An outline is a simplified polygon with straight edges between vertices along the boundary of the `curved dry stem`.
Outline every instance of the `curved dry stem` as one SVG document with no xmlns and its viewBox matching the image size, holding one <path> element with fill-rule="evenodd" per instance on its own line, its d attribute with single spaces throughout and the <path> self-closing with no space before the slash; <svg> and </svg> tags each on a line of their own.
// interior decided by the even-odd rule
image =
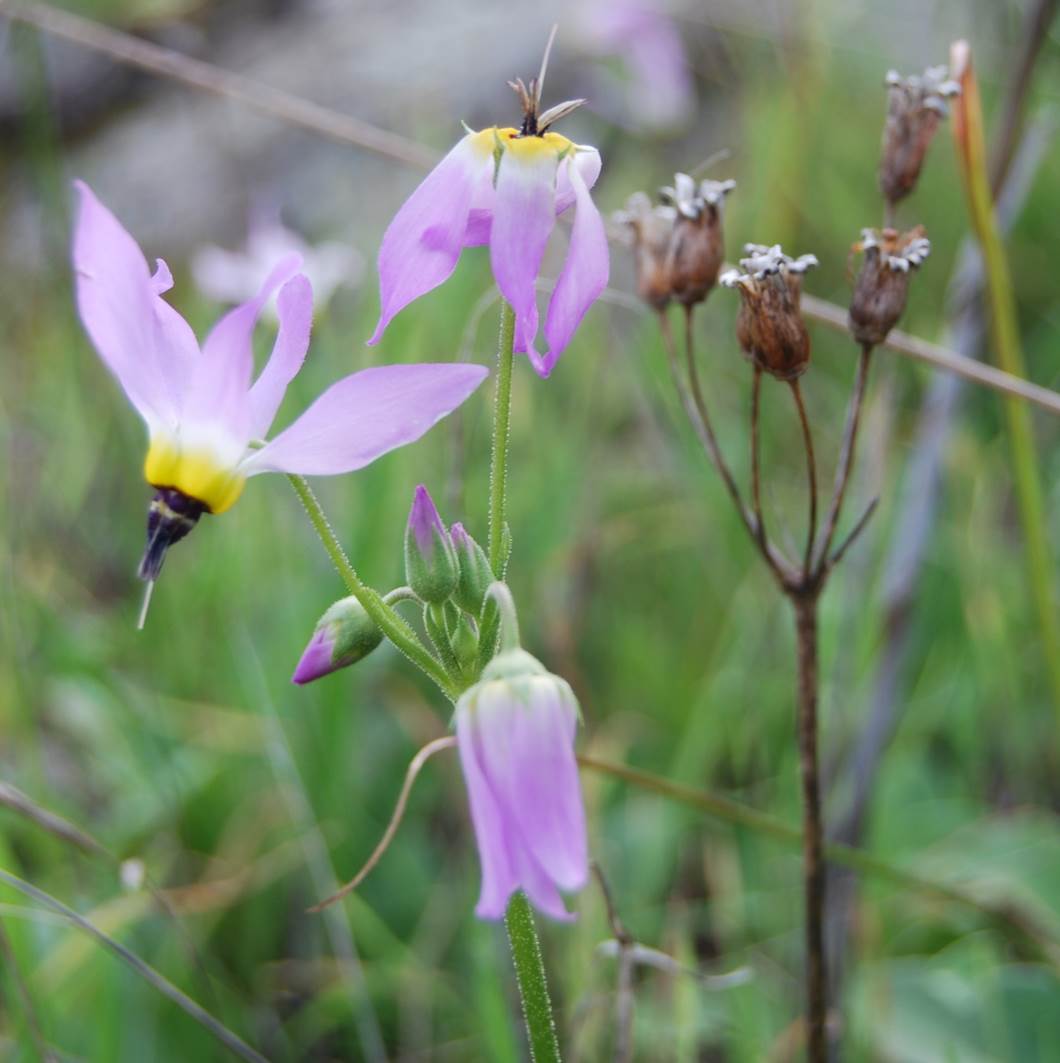
<svg viewBox="0 0 1060 1063">
<path fill-rule="evenodd" d="M 308 908 L 308 912 L 317 913 L 343 898 L 357 888 L 379 862 L 391 843 L 402 821 L 412 787 L 425 764 L 434 754 L 456 746 L 456 736 L 445 736 L 434 740 L 423 747 L 410 762 L 401 791 L 390 820 L 381 839 L 367 861 L 354 877 L 330 897 Z"/>
<path fill-rule="evenodd" d="M 809 499 L 809 520 L 803 564 L 803 578 L 808 578 L 810 574 L 817 524 L 817 485 L 816 466 L 812 435 L 805 406 L 798 379 L 789 380 L 790 389 L 798 412 L 806 456 Z"/>
<path fill-rule="evenodd" d="M 829 559 L 829 552 L 838 524 L 855 457 L 856 445 L 870 364 L 872 347 L 866 345 L 861 350 L 853 390 L 849 404 L 841 447 L 831 499 L 823 530 L 820 548 L 817 555 L 816 566 L 819 573 L 832 566 L 839 556 Z M 837 554 L 841 556 L 852 537 Z"/>
</svg>

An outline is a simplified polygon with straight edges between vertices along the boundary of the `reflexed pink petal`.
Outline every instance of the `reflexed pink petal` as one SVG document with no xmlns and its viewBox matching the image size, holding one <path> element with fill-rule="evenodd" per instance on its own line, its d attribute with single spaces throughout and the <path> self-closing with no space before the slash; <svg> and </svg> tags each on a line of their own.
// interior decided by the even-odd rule
<svg viewBox="0 0 1060 1063">
<path fill-rule="evenodd" d="M 129 400 L 149 424 L 174 423 L 178 417 L 188 378 L 199 356 L 198 346 L 189 325 L 155 293 L 167 279 L 168 270 L 158 273 L 153 281 L 146 261 L 135 241 L 83 181 L 73 182 L 81 201 L 71 250 L 76 277 L 76 296 L 81 319 L 102 360 L 118 379 Z"/>
<path fill-rule="evenodd" d="M 476 838 L 482 874 L 481 891 L 475 914 L 484 919 L 503 919 L 509 897 L 518 885 L 507 842 L 510 829 L 479 763 L 479 744 L 475 731 L 475 718 L 463 703 L 458 708 L 456 716 L 456 730 L 458 746 Z"/>
<path fill-rule="evenodd" d="M 548 376 L 559 357 L 568 344 L 588 308 L 606 286 L 609 278 L 609 253 L 604 223 L 577 168 L 567 162 L 561 168 L 568 169 L 577 204 L 566 260 L 552 295 L 544 330 L 549 352 L 533 365 L 542 376 Z"/>
<path fill-rule="evenodd" d="M 536 138 L 507 140 L 497 179 L 495 212 L 490 239 L 491 265 L 498 286 L 515 313 L 515 350 L 529 353 L 533 351 L 538 325 L 535 286 L 547 242 L 555 221 L 554 202 L 557 156 L 550 146 Z"/>
<path fill-rule="evenodd" d="M 273 471 L 318 475 L 338 474 L 360 468 L 390 450 L 418 439 L 436 422 L 459 406 L 482 382 L 489 372 L 480 365 L 447 363 L 371 367 L 332 384 L 287 430 L 245 460 L 243 470 L 248 475 Z"/>
<path fill-rule="evenodd" d="M 301 368 L 308 348 L 313 317 L 313 293 L 307 278 L 300 274 L 288 281 L 279 292 L 278 301 L 279 330 L 269 359 L 249 393 L 251 438 L 262 439 L 266 436 L 290 382 Z"/>
<path fill-rule="evenodd" d="M 301 256 L 289 255 L 274 268 L 256 296 L 225 314 L 213 327 L 203 344 L 203 354 L 192 380 L 186 402 L 186 416 L 200 423 L 223 422 L 233 435 L 249 440 L 251 436 L 249 393 L 254 361 L 252 339 L 255 326 L 262 310 L 277 288 L 297 272 L 301 264 Z"/>
<path fill-rule="evenodd" d="M 475 189 L 488 177 L 492 163 L 492 132 L 485 131 L 464 136 L 403 204 L 384 234 L 378 258 L 381 310 L 380 318 L 369 344 L 377 343 L 392 318 L 409 303 L 445 281 L 454 270 L 462 248 L 465 228 Z"/>
<path fill-rule="evenodd" d="M 601 159 L 597 149 L 590 147 L 578 147 L 573 156 L 573 165 L 577 170 L 587 188 L 592 190 L 598 178 L 601 170 Z M 567 164 L 562 164 L 557 174 L 556 209 L 557 216 L 569 209 L 576 202 L 576 191 Z"/>
</svg>

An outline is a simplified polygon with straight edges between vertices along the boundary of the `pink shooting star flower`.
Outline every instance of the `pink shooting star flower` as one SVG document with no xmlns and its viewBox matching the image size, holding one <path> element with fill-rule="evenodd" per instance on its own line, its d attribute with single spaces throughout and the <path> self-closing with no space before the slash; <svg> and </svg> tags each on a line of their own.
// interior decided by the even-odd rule
<svg viewBox="0 0 1060 1063">
<path fill-rule="evenodd" d="M 500 605 L 502 650 L 484 669 L 480 680 L 459 698 L 455 716 L 456 736 L 481 863 L 482 883 L 476 914 L 483 919 L 503 918 L 511 894 L 521 888 L 537 909 L 560 921 L 572 920 L 558 891 L 580 891 L 588 879 L 586 824 L 574 747 L 579 708 L 571 687 L 519 647 L 514 608 L 506 586 L 494 582 L 489 593 Z"/>
<path fill-rule="evenodd" d="M 72 252 L 80 317 L 96 349 L 146 424 L 150 435 L 144 477 L 156 490 L 148 516 L 148 543 L 139 576 L 152 584 L 160 572 L 167 548 L 185 536 L 204 513 L 222 513 L 237 501 L 249 477 L 266 472 L 330 475 L 356 470 L 395 448 L 414 441 L 466 399 L 488 375 L 484 367 L 467 364 L 381 365 L 347 376 L 323 392 L 301 416 L 269 442 L 264 442 L 288 385 L 300 369 L 308 347 L 313 307 L 312 292 L 297 255 L 288 257 L 273 269 L 256 297 L 223 315 L 200 346 L 186 320 L 161 297 L 173 284 L 167 265 L 160 259 L 153 276 L 137 243 L 83 182 L 75 182 L 81 199 Z M 279 331 L 270 358 L 253 384 L 252 334 L 262 309 L 278 288 Z"/>
<path fill-rule="evenodd" d="M 578 145 L 549 128 L 585 101 L 568 101 L 540 114 L 540 96 L 546 63 L 527 89 L 521 80 L 511 83 L 522 101 L 524 116 L 521 128 L 493 127 L 467 133 L 409 197 L 387 228 L 379 254 L 381 316 L 369 344 L 377 343 L 392 318 L 412 301 L 444 282 L 453 273 L 463 247 L 489 244 L 492 270 L 500 291 L 515 313 L 515 351 L 528 354 L 535 371 L 547 378 L 587 310 L 606 285 L 610 271 L 605 226 L 589 194 L 602 165 L 597 149 Z M 539 324 L 535 285 L 556 217 L 573 206 L 575 211 L 567 257 L 552 294 L 544 325 L 545 353 L 536 348 Z"/>
</svg>

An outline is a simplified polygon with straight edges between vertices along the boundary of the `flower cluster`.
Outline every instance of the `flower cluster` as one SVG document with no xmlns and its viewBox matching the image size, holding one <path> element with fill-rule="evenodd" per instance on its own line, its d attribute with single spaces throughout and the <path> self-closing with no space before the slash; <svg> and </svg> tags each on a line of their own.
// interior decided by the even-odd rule
<svg viewBox="0 0 1060 1063">
<path fill-rule="evenodd" d="M 406 587 L 392 593 L 416 600 L 423 609 L 424 629 L 452 674 L 464 676 L 466 688 L 456 704 L 455 728 L 482 868 L 482 890 L 476 913 L 484 919 L 502 918 L 511 894 L 521 887 L 538 909 L 559 920 L 571 919 L 557 891 L 574 891 L 584 886 L 588 875 L 586 828 L 574 750 L 579 705 L 568 684 L 519 647 L 514 605 L 506 586 L 496 582 L 484 551 L 460 523 L 447 529 L 427 489 L 421 484 L 415 492 L 405 531 Z M 355 599 L 345 598 L 333 604 L 321 617 L 296 669 L 292 680 L 300 685 L 360 661 L 381 642 L 381 634 Z M 499 639 L 502 652 L 493 656 Z"/>
</svg>

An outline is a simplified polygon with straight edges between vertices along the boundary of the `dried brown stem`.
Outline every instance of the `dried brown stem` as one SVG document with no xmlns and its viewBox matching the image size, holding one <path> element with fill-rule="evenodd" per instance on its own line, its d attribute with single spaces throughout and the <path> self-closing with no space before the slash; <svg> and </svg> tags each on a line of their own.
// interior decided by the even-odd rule
<svg viewBox="0 0 1060 1063">
<path fill-rule="evenodd" d="M 837 527 L 850 477 L 856 452 L 856 444 L 871 358 L 872 348 L 864 345 L 859 359 L 852 393 L 848 409 L 829 509 L 825 520 L 816 567 L 818 572 L 822 572 L 829 563 L 828 555 Z"/>
<path fill-rule="evenodd" d="M 818 675 L 817 670 L 817 592 L 794 594 L 790 597 L 795 611 L 798 683 L 797 732 L 803 816 L 803 881 L 804 889 L 807 1011 L 807 1056 L 811 1063 L 827 1063 L 826 1028 L 826 993 L 827 979 L 824 943 L 825 873 L 820 801 L 817 730 Z"/>
<path fill-rule="evenodd" d="M 423 747 L 410 762 L 403 785 L 390 820 L 380 841 L 366 862 L 353 878 L 332 895 L 309 908 L 308 912 L 317 913 L 341 899 L 357 888 L 378 863 L 389 847 L 402 821 L 412 787 L 420 771 L 428 759 L 436 753 L 456 745 L 456 737 L 448 735 L 434 740 Z"/>
<path fill-rule="evenodd" d="M 691 313 L 689 308 L 686 318 L 686 357 L 691 388 L 686 385 L 681 372 L 675 340 L 665 312 L 660 312 L 658 316 L 669 366 L 675 387 L 687 415 L 708 456 L 724 483 L 740 518 L 749 535 L 780 584 L 790 583 L 794 569 L 790 563 L 766 537 L 759 518 L 749 512 L 729 467 L 723 456 L 711 423 L 696 368 Z"/>
<path fill-rule="evenodd" d="M 764 548 L 766 537 L 761 498 L 759 423 L 760 416 L 761 371 L 756 364 L 753 370 L 750 419 L 752 492 L 752 502 L 755 524 L 755 534 L 760 547 Z"/>
<path fill-rule="evenodd" d="M 604 901 L 609 927 L 617 945 L 618 957 L 618 970 L 615 1009 L 615 1034 L 612 1057 L 617 1063 L 630 1063 L 633 1058 L 633 1025 L 634 1007 L 633 974 L 636 958 L 634 950 L 635 941 L 623 923 L 615 906 L 609 885 L 601 867 L 594 861 L 590 867 L 598 882 Z"/>
<path fill-rule="evenodd" d="M 947 348 L 893 328 L 881 346 L 923 362 L 938 370 L 953 373 L 976 384 L 1028 401 L 1056 415 L 1060 415 L 1060 393 L 1051 390 Z M 801 300 L 801 308 L 805 316 L 847 334 L 849 330 L 847 310 L 828 301 L 803 292 Z"/>
<path fill-rule="evenodd" d="M 430 168 L 437 160 L 436 154 L 424 146 L 352 116 L 343 114 L 284 91 L 68 12 L 31 0 L 0 0 L 0 13 L 91 50 L 105 54 L 117 61 L 238 102 L 292 125 L 299 126 L 343 143 L 352 144 L 419 168 Z"/>
<path fill-rule="evenodd" d="M 817 483 L 816 466 L 812 435 L 798 378 L 789 381 L 790 388 L 798 413 L 807 463 L 807 485 L 809 496 L 809 518 L 806 544 L 803 563 L 803 579 L 808 580 L 810 576 L 813 551 L 817 528 Z"/>
</svg>

